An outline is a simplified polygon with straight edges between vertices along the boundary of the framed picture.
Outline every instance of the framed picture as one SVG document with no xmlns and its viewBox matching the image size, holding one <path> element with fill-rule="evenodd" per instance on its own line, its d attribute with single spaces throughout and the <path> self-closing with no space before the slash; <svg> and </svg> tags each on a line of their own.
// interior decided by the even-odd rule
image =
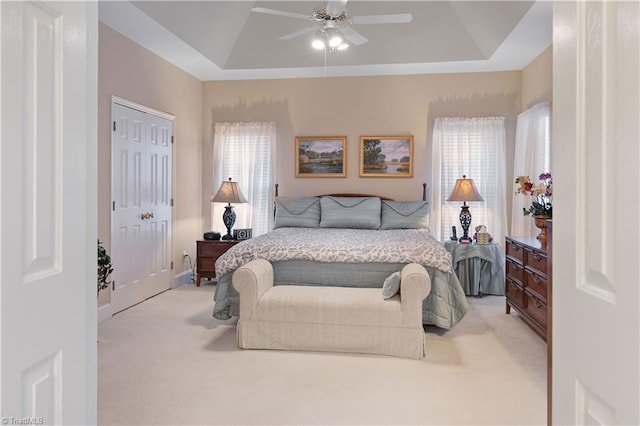
<svg viewBox="0 0 640 426">
<path fill-rule="evenodd" d="M 413 177 L 413 136 L 361 136 L 360 143 L 360 177 Z"/>
<path fill-rule="evenodd" d="M 295 144 L 295 177 L 346 177 L 346 137 L 342 136 L 332 136 L 330 137 L 296 137 Z"/>
</svg>

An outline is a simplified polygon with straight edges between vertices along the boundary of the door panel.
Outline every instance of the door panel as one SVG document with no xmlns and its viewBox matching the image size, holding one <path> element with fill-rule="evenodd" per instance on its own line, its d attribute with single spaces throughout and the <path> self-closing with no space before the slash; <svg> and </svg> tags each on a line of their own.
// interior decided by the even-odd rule
<svg viewBox="0 0 640 426">
<path fill-rule="evenodd" d="M 637 164 L 640 159 L 640 120 L 640 2 L 557 2 L 554 6 L 554 66 L 553 134 L 554 198 L 553 289 L 553 424 L 640 424 L 640 374 L 640 295 L 638 284 L 640 251 L 638 247 L 639 231 L 640 192 L 636 188 L 640 180 Z"/>
<path fill-rule="evenodd" d="M 0 2 L 1 37 L 0 178 L 0 364 L 0 416 L 4 421 L 33 419 L 48 424 L 93 424 L 96 420 L 96 201 L 94 196 L 97 185 L 96 165 L 97 65 L 97 4 L 88 2 Z"/>
</svg>

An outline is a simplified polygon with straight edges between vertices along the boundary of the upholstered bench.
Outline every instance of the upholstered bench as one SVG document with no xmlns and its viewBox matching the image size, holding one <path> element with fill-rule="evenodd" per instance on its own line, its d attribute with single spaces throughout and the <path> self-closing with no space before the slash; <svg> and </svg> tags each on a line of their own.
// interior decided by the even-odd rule
<svg viewBox="0 0 640 426">
<path fill-rule="evenodd" d="M 237 339 L 240 349 L 275 349 L 363 353 L 387 355 L 417 359 L 425 356 L 425 336 L 422 323 L 422 302 L 431 290 L 431 279 L 422 265 L 410 264 L 402 268 L 399 294 L 384 300 L 381 288 L 360 288 L 284 285 L 273 286 L 273 268 L 267 260 L 258 259 L 250 262 L 233 273 L 232 282 L 240 295 L 240 312 L 237 328 Z"/>
</svg>

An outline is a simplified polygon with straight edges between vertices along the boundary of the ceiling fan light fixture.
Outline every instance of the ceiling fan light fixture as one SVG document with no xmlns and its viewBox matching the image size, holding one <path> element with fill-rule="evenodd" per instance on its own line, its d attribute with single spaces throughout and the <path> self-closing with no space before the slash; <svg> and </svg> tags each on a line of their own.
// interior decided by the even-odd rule
<svg viewBox="0 0 640 426">
<path fill-rule="evenodd" d="M 311 43 L 311 46 L 315 49 L 320 50 L 325 49 L 327 44 L 326 41 L 326 33 L 322 31 L 318 31 L 313 39 Z"/>
<path fill-rule="evenodd" d="M 336 47 L 336 50 L 340 51 L 345 50 L 349 47 L 349 44 L 347 43 L 342 43 Z"/>
<path fill-rule="evenodd" d="M 324 41 L 320 39 L 314 39 L 311 44 L 311 45 L 314 49 L 321 50 L 325 48 L 326 47 Z"/>
<path fill-rule="evenodd" d="M 336 48 L 342 44 L 343 42 L 343 37 L 342 35 L 337 29 L 333 28 L 329 28 L 328 30 L 327 28 L 327 33 L 328 43 L 331 48 Z"/>
</svg>

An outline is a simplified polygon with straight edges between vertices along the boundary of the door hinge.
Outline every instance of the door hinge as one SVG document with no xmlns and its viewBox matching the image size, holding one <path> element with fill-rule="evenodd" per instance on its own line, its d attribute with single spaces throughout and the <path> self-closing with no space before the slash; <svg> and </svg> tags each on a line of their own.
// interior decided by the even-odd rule
<svg viewBox="0 0 640 426">
<path fill-rule="evenodd" d="M 112 281 L 112 291 L 115 291 L 115 281 Z"/>
<path fill-rule="evenodd" d="M 174 137 L 172 134 L 171 138 L 171 142 L 173 145 L 174 141 Z"/>
<path fill-rule="evenodd" d="M 172 197 L 170 200 L 170 206 L 173 207 L 174 203 L 174 201 Z"/>
<path fill-rule="evenodd" d="M 115 201 L 113 201 L 112 204 L 112 210 L 115 211 Z"/>
<path fill-rule="evenodd" d="M 113 121 L 113 130 L 115 133 L 116 129 L 116 121 Z"/>
<path fill-rule="evenodd" d="M 175 262 L 171 261 L 171 270 L 175 269 L 174 268 L 174 263 Z"/>
</svg>

